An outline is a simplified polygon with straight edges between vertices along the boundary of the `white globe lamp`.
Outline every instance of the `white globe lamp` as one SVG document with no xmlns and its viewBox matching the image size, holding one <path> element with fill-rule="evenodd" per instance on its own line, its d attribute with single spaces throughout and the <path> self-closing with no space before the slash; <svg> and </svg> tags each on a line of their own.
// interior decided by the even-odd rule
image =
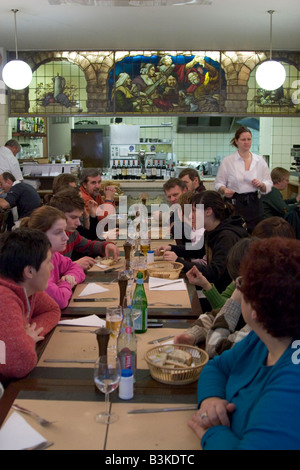
<svg viewBox="0 0 300 470">
<path fill-rule="evenodd" d="M 31 69 L 27 63 L 18 59 L 17 41 L 16 18 L 16 13 L 19 11 L 14 8 L 13 12 L 15 16 L 15 37 L 16 55 L 16 59 L 10 61 L 3 67 L 2 76 L 3 80 L 7 87 L 12 89 L 19 90 L 26 88 L 30 83 L 32 79 L 32 73 Z"/>
<path fill-rule="evenodd" d="M 256 74 L 256 81 L 260 87 L 266 90 L 275 90 L 279 88 L 284 83 L 286 76 L 286 72 L 284 66 L 279 62 L 270 60 L 261 64 L 258 68 Z"/>
<path fill-rule="evenodd" d="M 285 80 L 286 76 L 286 72 L 284 66 L 280 62 L 272 60 L 272 16 L 275 10 L 269 10 L 268 12 L 270 15 L 270 60 L 268 60 L 259 65 L 256 72 L 256 81 L 260 87 L 266 90 L 275 90 L 282 86 Z"/>
</svg>

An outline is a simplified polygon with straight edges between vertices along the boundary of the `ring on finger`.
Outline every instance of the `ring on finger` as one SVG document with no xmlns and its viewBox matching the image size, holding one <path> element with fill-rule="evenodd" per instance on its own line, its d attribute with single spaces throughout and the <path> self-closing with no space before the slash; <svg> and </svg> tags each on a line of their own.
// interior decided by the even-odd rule
<svg viewBox="0 0 300 470">
<path fill-rule="evenodd" d="M 208 416 L 207 412 L 203 412 L 200 416 L 200 418 L 201 420 L 207 418 Z"/>
</svg>

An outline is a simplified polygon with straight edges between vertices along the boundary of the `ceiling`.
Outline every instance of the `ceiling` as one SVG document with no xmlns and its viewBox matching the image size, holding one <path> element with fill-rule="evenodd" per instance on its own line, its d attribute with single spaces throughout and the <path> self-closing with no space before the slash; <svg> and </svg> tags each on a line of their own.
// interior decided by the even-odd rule
<svg viewBox="0 0 300 470">
<path fill-rule="evenodd" d="M 98 3 L 94 0 L 78 0 L 76 5 L 69 5 L 63 0 L 61 5 L 50 5 L 49 0 L 0 0 L 0 47 L 9 50 L 15 50 L 14 33 L 14 16 L 10 9 L 18 9 L 17 18 L 18 50 L 27 50 L 166 50 L 170 51 L 177 50 L 268 50 L 270 46 L 270 16 L 266 10 L 275 10 L 273 17 L 273 50 L 292 50 L 299 51 L 300 37 L 300 17 L 299 0 L 240 0 L 212 0 L 212 5 L 198 5 L 147 7 L 122 7 L 84 6 L 79 3 L 85 1 L 94 5 Z"/>
</svg>

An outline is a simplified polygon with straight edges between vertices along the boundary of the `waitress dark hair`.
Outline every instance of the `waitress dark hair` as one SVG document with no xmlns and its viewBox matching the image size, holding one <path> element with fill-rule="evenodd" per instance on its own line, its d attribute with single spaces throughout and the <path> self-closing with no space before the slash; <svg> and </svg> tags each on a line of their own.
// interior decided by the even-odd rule
<svg viewBox="0 0 300 470">
<path fill-rule="evenodd" d="M 206 190 L 201 192 L 194 195 L 191 202 L 192 206 L 196 206 L 198 204 L 203 204 L 205 209 L 211 207 L 216 218 L 218 220 L 222 221 L 227 218 L 234 214 L 235 210 L 232 204 L 222 198 L 222 197 L 218 192 L 210 190 Z"/>
<path fill-rule="evenodd" d="M 247 132 L 245 133 L 250 133 L 252 137 L 252 135 L 251 130 L 244 126 L 242 126 L 235 132 L 235 136 L 231 139 L 230 144 L 236 147 L 237 147 L 237 145 L 235 141 L 238 140 L 241 134 Z"/>
</svg>

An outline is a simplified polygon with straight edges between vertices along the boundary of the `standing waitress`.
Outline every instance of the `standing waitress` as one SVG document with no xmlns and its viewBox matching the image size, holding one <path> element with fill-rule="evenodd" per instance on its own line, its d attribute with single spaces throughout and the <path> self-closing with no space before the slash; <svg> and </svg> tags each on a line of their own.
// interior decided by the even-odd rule
<svg viewBox="0 0 300 470">
<path fill-rule="evenodd" d="M 263 219 L 263 206 L 259 192 L 266 194 L 270 192 L 272 187 L 272 182 L 269 169 L 267 164 L 262 157 L 251 152 L 252 136 L 251 131 L 245 127 L 239 127 L 230 143 L 237 148 L 236 152 L 224 158 L 221 163 L 215 181 L 215 189 L 227 198 L 232 199 L 232 203 L 235 207 L 236 213 L 242 216 L 246 222 L 248 231 L 250 234 L 256 225 Z"/>
</svg>

